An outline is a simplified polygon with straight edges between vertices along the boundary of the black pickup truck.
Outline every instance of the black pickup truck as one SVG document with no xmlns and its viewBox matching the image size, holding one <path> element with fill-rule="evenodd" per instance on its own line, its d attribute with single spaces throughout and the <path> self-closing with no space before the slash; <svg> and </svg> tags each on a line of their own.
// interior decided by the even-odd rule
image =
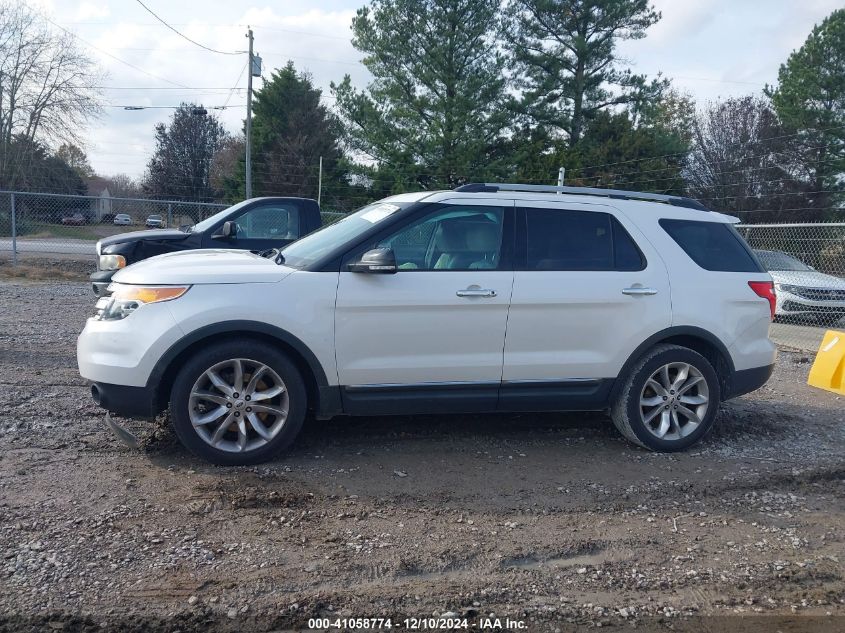
<svg viewBox="0 0 845 633">
<path fill-rule="evenodd" d="M 320 208 L 315 200 L 303 198 L 279 197 L 251 198 L 234 205 L 194 225 L 175 229 L 158 229 L 129 232 L 107 237 L 97 242 L 97 271 L 89 277 L 96 296 L 103 296 L 115 271 L 149 257 L 174 251 L 205 248 L 219 248 L 261 251 L 284 246 L 321 226 Z"/>
</svg>

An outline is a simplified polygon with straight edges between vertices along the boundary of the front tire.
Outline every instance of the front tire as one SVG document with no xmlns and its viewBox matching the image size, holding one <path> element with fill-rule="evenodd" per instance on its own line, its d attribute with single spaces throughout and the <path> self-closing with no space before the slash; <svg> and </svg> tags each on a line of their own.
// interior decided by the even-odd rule
<svg viewBox="0 0 845 633">
<path fill-rule="evenodd" d="M 611 414 L 614 425 L 628 440 L 650 450 L 667 452 L 683 450 L 697 442 L 711 430 L 721 397 L 719 380 L 710 362 L 699 353 L 681 346 L 664 344 L 656 346 L 639 359 L 630 371 L 612 405 Z"/>
<path fill-rule="evenodd" d="M 283 353 L 268 345 L 254 340 L 225 342 L 207 347 L 190 358 L 178 373 L 171 392 L 170 411 L 175 432 L 184 446 L 197 456 L 215 464 L 228 466 L 257 464 L 272 458 L 291 444 L 301 429 L 307 408 L 306 387 L 298 369 Z"/>
</svg>

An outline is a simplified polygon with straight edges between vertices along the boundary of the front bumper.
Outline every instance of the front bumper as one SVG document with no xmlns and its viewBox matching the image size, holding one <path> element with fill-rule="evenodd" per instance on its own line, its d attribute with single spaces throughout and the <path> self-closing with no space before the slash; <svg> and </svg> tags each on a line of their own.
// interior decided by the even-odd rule
<svg viewBox="0 0 845 633">
<path fill-rule="evenodd" d="M 102 297 L 108 295 L 107 289 L 114 274 L 119 271 L 115 270 L 99 270 L 89 275 L 89 280 L 92 285 L 92 289 L 96 297 Z"/>
<path fill-rule="evenodd" d="M 176 323 L 166 303 L 143 305 L 138 311 L 121 320 L 104 321 L 93 318 L 89 319 L 77 342 L 77 358 L 80 374 L 91 386 L 91 395 L 96 403 L 108 411 L 123 417 L 142 418 L 153 418 L 167 405 L 157 401 L 159 386 L 157 378 L 153 376 L 154 367 L 166 350 L 183 337 L 183 333 Z"/>
<path fill-rule="evenodd" d="M 778 295 L 776 310 L 777 315 L 823 314 L 836 314 L 845 315 L 845 301 L 835 300 L 813 300 L 792 293 L 781 291 Z"/>
<path fill-rule="evenodd" d="M 146 386 L 156 364 L 164 353 L 185 335 L 176 322 L 166 302 L 143 305 L 126 318 L 119 320 L 103 320 L 89 318 L 77 341 L 77 360 L 81 377 L 92 382 L 137 387 Z"/>
<path fill-rule="evenodd" d="M 139 387 L 132 387 L 99 382 L 91 384 L 91 394 L 96 404 L 110 412 L 123 417 L 152 419 L 162 410 L 157 401 L 155 388 L 149 386 Z"/>
</svg>

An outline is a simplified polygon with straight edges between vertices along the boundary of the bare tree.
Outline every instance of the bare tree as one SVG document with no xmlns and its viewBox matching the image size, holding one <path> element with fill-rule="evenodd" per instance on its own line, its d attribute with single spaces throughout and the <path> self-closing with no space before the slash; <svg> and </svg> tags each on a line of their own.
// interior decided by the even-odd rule
<svg viewBox="0 0 845 633">
<path fill-rule="evenodd" d="M 144 197 L 141 184 L 138 179 L 132 177 L 126 174 L 120 173 L 110 176 L 96 178 L 102 181 L 106 184 L 109 194 L 114 198 L 112 201 L 112 213 L 128 213 L 131 215 L 136 215 L 143 211 L 142 203 L 134 202 L 130 200 L 122 200 L 125 198 L 140 198 Z"/>
<path fill-rule="evenodd" d="M 800 164 L 792 148 L 793 139 L 786 134 L 775 113 L 766 100 L 751 96 L 746 96 L 711 105 L 697 115 L 692 125 L 690 153 L 684 175 L 688 192 L 715 210 L 741 214 L 745 221 L 770 221 L 800 219 L 818 219 L 808 217 L 806 194 L 808 184 L 800 171 Z"/>
<path fill-rule="evenodd" d="M 102 76 L 94 61 L 84 53 L 70 33 L 53 31 L 40 13 L 22 3 L 6 0 L 0 0 L 0 187 L 14 187 L 26 162 L 34 159 L 23 150 L 35 143 L 52 144 L 63 142 L 80 144 L 79 133 L 85 123 L 101 112 L 100 92 L 94 87 L 101 82 Z"/>
<path fill-rule="evenodd" d="M 213 158 L 210 171 L 210 182 L 215 191 L 223 191 L 226 187 L 228 181 L 235 179 L 244 171 L 245 141 L 243 135 L 226 137 Z"/>
<path fill-rule="evenodd" d="M 109 192 L 112 196 L 120 198 L 138 198 L 142 196 L 142 188 L 138 180 L 126 174 L 120 173 L 105 178 Z"/>
</svg>

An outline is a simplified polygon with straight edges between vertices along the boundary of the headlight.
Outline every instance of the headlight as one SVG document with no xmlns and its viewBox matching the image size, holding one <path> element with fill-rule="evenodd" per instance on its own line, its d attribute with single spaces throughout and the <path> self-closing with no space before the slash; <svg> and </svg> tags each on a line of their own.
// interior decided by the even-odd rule
<svg viewBox="0 0 845 633">
<path fill-rule="evenodd" d="M 797 286 L 786 284 L 776 284 L 775 287 L 777 291 L 788 292 L 786 293 L 796 294 L 800 288 Z"/>
<path fill-rule="evenodd" d="M 112 254 L 99 255 L 99 270 L 115 270 L 120 269 L 126 266 L 126 260 L 124 256 Z"/>
<path fill-rule="evenodd" d="M 98 307 L 97 317 L 102 320 L 120 320 L 126 317 L 143 305 L 177 299 L 187 292 L 190 286 L 139 286 L 120 284 L 111 284 L 108 289 L 112 294 L 105 298 L 107 302 L 102 305 L 98 301 Z"/>
</svg>

